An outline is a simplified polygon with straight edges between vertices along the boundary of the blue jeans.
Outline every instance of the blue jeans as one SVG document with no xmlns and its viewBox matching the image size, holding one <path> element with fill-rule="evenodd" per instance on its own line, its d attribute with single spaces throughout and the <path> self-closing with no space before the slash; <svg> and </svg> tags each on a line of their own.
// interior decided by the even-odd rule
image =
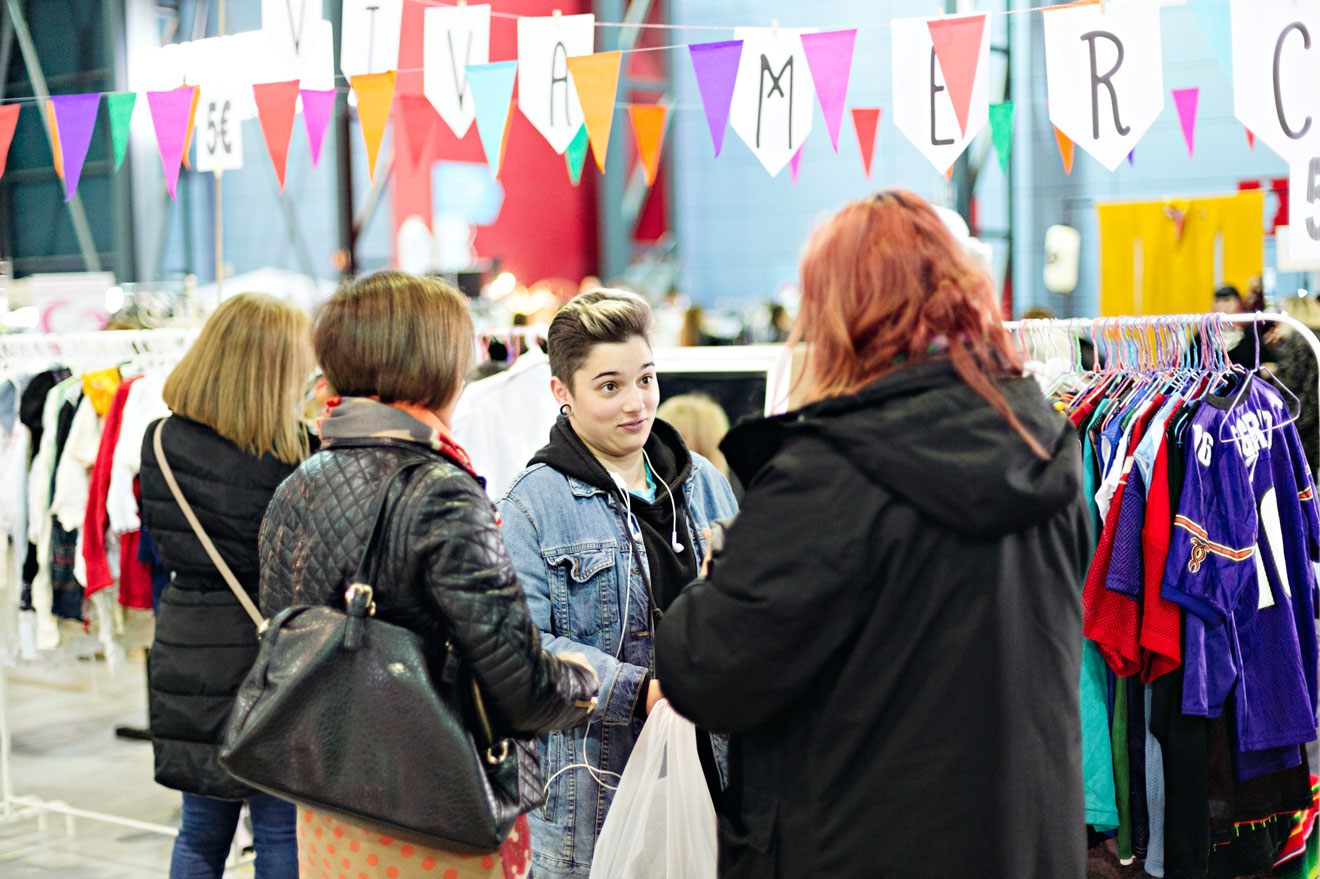
<svg viewBox="0 0 1320 879">
<path fill-rule="evenodd" d="M 183 814 L 181 830 L 174 846 L 169 879 L 221 879 L 241 812 L 242 802 L 215 799 L 183 792 Z M 249 799 L 256 853 L 255 879 L 298 879 L 295 805 L 265 794 L 256 794 Z"/>
</svg>

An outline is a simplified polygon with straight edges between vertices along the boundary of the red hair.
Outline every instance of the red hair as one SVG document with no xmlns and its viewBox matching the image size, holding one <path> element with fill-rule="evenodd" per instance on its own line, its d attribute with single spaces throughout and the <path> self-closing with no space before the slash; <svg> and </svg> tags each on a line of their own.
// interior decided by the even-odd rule
<svg viewBox="0 0 1320 879">
<path fill-rule="evenodd" d="M 930 358 L 933 349 L 950 359 L 961 378 L 1007 420 L 1039 457 L 1049 458 L 1047 451 L 1021 424 L 996 384 L 1002 379 L 1022 376 L 1022 363 L 1003 326 L 990 277 L 976 266 L 929 203 L 909 191 L 893 190 L 849 204 L 810 237 L 801 265 L 802 307 L 791 341 L 810 343 L 805 378 L 807 398 L 813 401 L 855 393 L 896 368 Z"/>
</svg>

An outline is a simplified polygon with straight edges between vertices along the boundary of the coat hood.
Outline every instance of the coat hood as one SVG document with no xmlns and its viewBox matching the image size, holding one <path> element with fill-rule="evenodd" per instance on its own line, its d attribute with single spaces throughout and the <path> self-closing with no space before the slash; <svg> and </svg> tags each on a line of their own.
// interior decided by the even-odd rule
<svg viewBox="0 0 1320 879">
<path fill-rule="evenodd" d="M 574 478 L 617 496 L 619 490 L 604 467 L 579 438 L 566 418 L 560 416 L 551 430 L 549 442 L 535 454 L 528 465 L 545 464 L 566 476 Z M 657 417 L 653 423 L 651 433 L 644 447 L 657 479 L 663 479 L 677 499 L 683 497 L 683 486 L 692 470 L 692 461 L 690 453 L 677 430 Z M 658 486 L 657 503 L 667 495 L 662 487 Z"/>
<path fill-rule="evenodd" d="M 721 447 L 738 476 L 750 487 L 755 475 L 792 435 L 813 435 L 822 438 L 860 469 L 870 480 L 897 495 L 929 517 L 972 537 L 989 538 L 1020 531 L 1049 520 L 1075 500 L 1081 481 L 1081 457 L 1069 423 L 1050 408 L 1033 379 L 1010 379 L 998 385 L 1022 425 L 1050 452 L 1050 460 L 1039 459 L 1007 421 L 961 379 L 948 359 L 916 363 L 887 375 L 855 394 L 826 400 L 785 415 L 741 424 L 728 435 Z"/>
</svg>

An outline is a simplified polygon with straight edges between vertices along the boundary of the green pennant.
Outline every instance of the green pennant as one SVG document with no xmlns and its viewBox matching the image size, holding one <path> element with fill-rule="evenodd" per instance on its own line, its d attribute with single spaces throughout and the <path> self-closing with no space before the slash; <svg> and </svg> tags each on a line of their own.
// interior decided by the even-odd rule
<svg viewBox="0 0 1320 879">
<path fill-rule="evenodd" d="M 1001 169 L 1004 173 L 1008 173 L 1011 154 L 1013 133 L 1012 124 L 1014 109 L 1014 102 L 1010 100 L 989 106 L 989 120 L 993 142 Z"/>
<path fill-rule="evenodd" d="M 107 100 L 115 159 L 115 170 L 119 169 L 124 159 L 129 138 L 130 128 L 130 122 L 136 99 L 136 93 L 107 95 Z"/>
<path fill-rule="evenodd" d="M 588 149 L 589 139 L 585 125 L 582 125 L 564 152 L 569 177 L 574 187 L 578 186 L 582 176 Z"/>
</svg>

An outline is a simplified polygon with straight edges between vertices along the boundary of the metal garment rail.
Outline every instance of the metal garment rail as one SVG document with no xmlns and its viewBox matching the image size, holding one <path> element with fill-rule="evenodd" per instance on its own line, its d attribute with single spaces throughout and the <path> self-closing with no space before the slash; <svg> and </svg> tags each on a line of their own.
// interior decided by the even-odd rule
<svg viewBox="0 0 1320 879">
<path fill-rule="evenodd" d="M 1290 315 L 1279 313 L 1256 312 L 1245 314 L 1196 314 L 1140 317 L 1120 317 L 1065 319 L 1048 319 L 1004 322 L 1004 327 L 1011 331 L 1022 329 L 1059 329 L 1073 331 L 1084 329 L 1160 326 L 1180 328 L 1197 326 L 1208 320 L 1218 320 L 1225 324 L 1248 325 L 1255 323 L 1279 323 L 1294 328 L 1307 343 L 1317 358 L 1317 368 L 1320 369 L 1320 339 L 1310 327 Z M 1317 389 L 1317 406 L 1320 407 L 1320 383 Z"/>
<path fill-rule="evenodd" d="M 0 336 L 0 375 L 13 371 L 38 371 L 60 362 L 76 373 L 133 359 L 172 358 L 182 355 L 197 337 L 199 329 L 83 332 L 60 334 L 9 334 Z M 36 816 L 41 830 L 45 831 L 48 814 L 64 815 L 68 835 L 74 835 L 74 819 L 81 818 L 169 836 L 178 836 L 178 828 L 75 807 L 66 803 L 15 794 L 11 775 L 12 737 L 9 720 L 9 665 L 0 662 L 0 823 Z"/>
</svg>

